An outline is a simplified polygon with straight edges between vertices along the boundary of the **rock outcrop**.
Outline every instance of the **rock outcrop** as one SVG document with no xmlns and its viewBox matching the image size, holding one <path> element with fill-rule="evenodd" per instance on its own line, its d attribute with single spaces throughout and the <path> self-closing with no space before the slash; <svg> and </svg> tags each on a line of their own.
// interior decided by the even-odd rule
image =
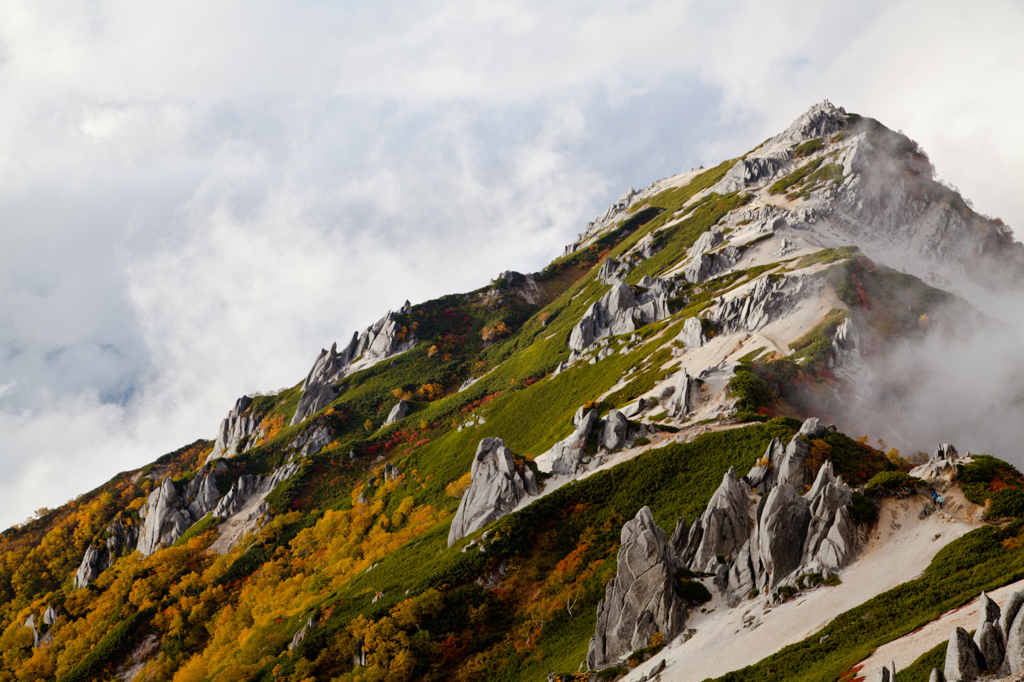
<svg viewBox="0 0 1024 682">
<path fill-rule="evenodd" d="M 747 484 L 757 493 L 762 495 L 768 492 L 776 482 L 778 466 L 785 456 L 785 449 L 778 438 L 773 438 L 761 460 L 748 472 L 744 478 Z"/>
<path fill-rule="evenodd" d="M 226 469 L 223 462 L 205 464 L 193 479 L 188 482 L 182 491 L 178 490 L 170 477 L 165 477 L 161 484 L 149 496 L 143 512 L 145 522 L 139 535 L 137 549 L 147 557 L 162 546 L 170 546 L 193 524 L 217 506 L 220 495 L 216 485 L 216 477 Z"/>
<path fill-rule="evenodd" d="M 299 450 L 299 455 L 303 457 L 316 454 L 331 442 L 331 437 L 330 432 L 326 426 L 318 426 L 317 427 L 308 429 L 301 434 L 293 441 L 289 445 L 290 448 Z"/>
<path fill-rule="evenodd" d="M 574 422 L 576 429 L 569 437 L 557 443 L 547 452 L 536 459 L 538 465 L 542 470 L 559 475 L 577 476 L 586 471 L 597 461 L 586 453 L 586 444 L 591 432 L 599 422 L 597 412 L 593 410 L 583 412 L 581 407 Z"/>
<path fill-rule="evenodd" d="M 689 349 L 695 349 L 703 346 L 706 340 L 700 320 L 694 316 L 686 319 L 682 329 L 675 339 Z"/>
<path fill-rule="evenodd" d="M 641 325 L 663 319 L 669 315 L 667 295 L 661 294 L 643 293 L 638 299 L 629 285 L 620 282 L 601 298 L 589 307 L 578 324 L 572 330 L 568 345 L 571 350 L 580 351 L 588 347 L 595 341 L 610 336 L 633 332 Z"/>
<path fill-rule="evenodd" d="M 630 187 L 617 201 L 608 207 L 604 214 L 587 224 L 583 232 L 570 244 L 564 248 L 563 257 L 574 252 L 583 245 L 592 237 L 613 224 L 621 215 L 627 209 L 638 199 L 641 193 Z"/>
<path fill-rule="evenodd" d="M 726 334 L 741 331 L 754 332 L 765 326 L 777 313 L 791 308 L 796 300 L 804 294 L 807 288 L 805 276 L 786 276 L 782 275 L 777 279 L 766 277 L 758 279 L 748 291 L 748 296 L 737 295 L 729 299 L 721 298 L 709 316 Z"/>
<path fill-rule="evenodd" d="M 386 426 L 404 418 L 408 413 L 410 408 L 408 404 L 405 400 L 400 400 L 391 410 L 384 424 Z"/>
<path fill-rule="evenodd" d="M 221 457 L 230 457 L 248 450 L 255 446 L 260 435 L 259 431 L 261 420 L 247 411 L 252 402 L 252 398 L 244 396 L 237 400 L 234 407 L 220 425 L 214 447 L 207 459 L 207 463 Z"/>
<path fill-rule="evenodd" d="M 826 577 L 850 563 L 857 546 L 859 536 L 846 508 L 852 498 L 852 492 L 842 479 L 835 476 L 830 462 L 826 462 L 819 470 L 817 477 L 806 495 L 801 495 L 790 483 L 772 482 L 769 467 L 765 466 L 758 476 L 756 489 L 768 490 L 756 507 L 753 532 L 716 582 L 728 603 L 734 606 L 752 591 L 773 590 L 781 585 L 792 583 L 800 574 L 819 573 Z M 766 457 L 779 457 L 780 444 L 774 441 L 769 447 Z M 804 423 L 809 432 L 813 434 L 815 425 Z"/>
<path fill-rule="evenodd" d="M 302 394 L 290 425 L 298 424 L 310 415 L 326 407 L 335 397 L 335 386 L 339 380 L 356 369 L 365 368 L 412 348 L 416 342 L 411 332 L 403 329 L 391 311 L 360 334 L 354 333 L 350 343 L 339 353 L 335 342 L 329 350 L 321 351 L 301 388 Z"/>
<path fill-rule="evenodd" d="M 876 682 L 896 682 L 896 672 L 894 663 L 891 663 L 880 668 L 876 677 Z"/>
<path fill-rule="evenodd" d="M 131 553 L 136 548 L 138 537 L 138 527 L 120 516 L 106 527 L 104 534 L 106 539 L 102 547 L 91 545 L 87 548 L 74 579 L 74 585 L 77 590 L 85 587 L 96 579 L 100 573 L 111 565 L 120 557 Z"/>
<path fill-rule="evenodd" d="M 997 625 L 987 621 L 975 634 L 974 642 L 977 646 L 980 658 L 984 665 L 984 669 L 988 671 L 998 671 L 1002 664 L 1005 653 L 1005 645 Z"/>
<path fill-rule="evenodd" d="M 840 130 L 845 123 L 846 117 L 844 110 L 824 101 L 813 106 L 793 123 L 786 131 L 769 139 L 758 148 L 737 162 L 710 191 L 725 194 L 743 189 L 750 184 L 761 184 L 789 171 L 794 147 L 801 143 L 815 138 L 831 135 Z"/>
<path fill-rule="evenodd" d="M 957 470 L 956 466 L 960 459 L 956 448 L 950 444 L 939 444 L 934 452 L 926 463 L 914 468 L 910 473 L 914 476 L 934 485 L 942 486 L 951 482 L 955 477 Z"/>
<path fill-rule="evenodd" d="M 760 562 L 758 574 L 764 573 L 769 589 L 776 587 L 800 566 L 808 527 L 811 516 L 808 502 L 790 484 L 778 483 L 766 497 L 763 509 L 759 515 L 756 535 L 752 542 L 752 557 L 755 549 Z"/>
<path fill-rule="evenodd" d="M 734 265 L 739 259 L 739 251 L 733 246 L 729 245 L 713 253 L 710 251 L 723 242 L 724 238 L 721 232 L 717 230 L 712 230 L 702 234 L 692 248 L 690 252 L 691 260 L 684 266 L 681 275 L 685 281 L 696 284 L 703 282 L 726 270 Z"/>
<path fill-rule="evenodd" d="M 301 467 L 300 462 L 291 458 L 268 475 L 243 475 L 236 480 L 228 491 L 217 503 L 212 515 L 226 519 L 218 527 L 218 536 L 209 549 L 222 554 L 226 553 L 249 532 L 255 529 L 270 511 L 264 500 L 278 485 L 298 473 Z"/>
<path fill-rule="evenodd" d="M 983 660 L 977 646 L 966 630 L 957 626 L 950 637 L 945 660 L 944 671 L 944 677 L 949 682 L 973 682 L 985 668 Z"/>
<path fill-rule="evenodd" d="M 455 517 L 452 522 L 448 538 L 448 547 L 463 537 L 487 525 L 512 511 L 525 496 L 537 494 L 536 479 L 528 467 L 521 473 L 517 470 L 511 453 L 500 438 L 484 438 L 479 443 L 471 468 L 471 484 L 462 497 Z"/>
<path fill-rule="evenodd" d="M 847 318 L 836 328 L 831 345 L 831 352 L 828 363 L 831 368 L 840 367 L 850 364 L 852 358 L 859 355 L 860 336 L 851 318 Z"/>
<path fill-rule="evenodd" d="M 597 275 L 597 279 L 606 284 L 613 285 L 621 282 L 626 273 L 631 269 L 629 265 L 628 261 L 618 261 L 609 255 L 602 263 Z"/>
<path fill-rule="evenodd" d="M 690 530 L 689 538 L 699 539 L 699 545 L 691 551 L 683 550 L 682 555 L 692 554 L 692 558 L 688 558 L 687 565 L 693 571 L 715 573 L 718 569 L 720 556 L 726 561 L 733 560 L 748 540 L 750 529 L 750 496 L 746 488 L 740 481 L 734 468 L 730 467 L 701 517 L 696 520 L 693 528 L 700 527 L 699 531 Z"/>
<path fill-rule="evenodd" d="M 793 437 L 787 447 L 784 455 L 778 466 L 777 480 L 779 484 L 787 483 L 799 489 L 807 484 L 804 463 L 810 451 L 810 441 L 820 439 L 824 434 L 825 430 L 817 418 L 810 418 L 803 423 L 797 435 Z"/>
<path fill-rule="evenodd" d="M 610 451 L 616 450 L 622 447 L 625 443 L 628 435 L 629 427 L 628 419 L 617 410 L 612 408 L 605 420 L 601 435 L 600 442 L 603 447 Z"/>
<path fill-rule="evenodd" d="M 309 618 L 302 628 L 295 633 L 288 647 L 289 650 L 292 650 L 302 642 L 309 630 L 310 630 L 319 626 L 320 622 L 318 613 L 313 613 Z"/>
<path fill-rule="evenodd" d="M 674 419 L 681 420 L 685 419 L 690 410 L 691 396 L 693 381 L 685 369 L 680 369 L 677 374 L 673 392 L 666 405 L 666 411 L 668 415 Z"/>
<path fill-rule="evenodd" d="M 592 670 L 608 667 L 636 649 L 647 646 L 652 635 L 659 631 L 668 642 L 685 627 L 685 607 L 673 588 L 675 565 L 665 534 L 655 523 L 649 508 L 644 506 L 634 518 L 625 524 L 620 535 L 621 546 L 618 554 L 616 577 L 607 583 L 605 596 L 598 605 L 595 635 L 591 640 L 586 662 Z"/>
</svg>

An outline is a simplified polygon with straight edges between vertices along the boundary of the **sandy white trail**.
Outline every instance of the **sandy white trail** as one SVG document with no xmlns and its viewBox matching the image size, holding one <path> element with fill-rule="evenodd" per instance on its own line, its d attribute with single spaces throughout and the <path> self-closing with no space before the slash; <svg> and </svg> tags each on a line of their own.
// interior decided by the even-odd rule
<svg viewBox="0 0 1024 682">
<path fill-rule="evenodd" d="M 880 647 L 864 661 L 860 675 L 867 680 L 873 680 L 882 666 L 894 661 L 898 670 L 906 668 L 921 655 L 942 642 L 948 640 L 954 628 L 961 627 L 968 631 L 975 630 L 978 622 L 978 598 L 966 605 L 943 614 L 940 618 L 917 630 L 901 638 Z M 993 591 L 988 595 L 1001 607 L 1011 593 L 1024 588 L 1024 579 Z"/>
<path fill-rule="evenodd" d="M 921 496 L 903 500 L 888 499 L 883 502 L 878 523 L 862 553 L 854 564 L 841 572 L 842 585 L 813 590 L 775 608 L 766 608 L 765 597 L 743 602 L 731 610 L 718 598 L 716 589 L 710 588 L 715 597 L 707 606 L 709 613 L 693 613 L 687 626 L 698 632 L 683 644 L 678 639 L 661 653 L 632 671 L 624 680 L 636 682 L 664 657 L 667 663 L 660 679 L 666 682 L 696 682 L 753 664 L 789 645 L 812 635 L 840 614 L 876 595 L 920 575 L 941 548 L 981 524 L 977 517 L 979 508 L 951 490 L 947 495 L 947 509 L 920 520 L 917 516 L 925 500 Z"/>
</svg>

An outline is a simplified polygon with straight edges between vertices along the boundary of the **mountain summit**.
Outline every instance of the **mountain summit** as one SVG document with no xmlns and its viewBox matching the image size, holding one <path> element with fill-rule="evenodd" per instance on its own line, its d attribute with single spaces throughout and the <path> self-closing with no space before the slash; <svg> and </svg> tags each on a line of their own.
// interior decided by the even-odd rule
<svg viewBox="0 0 1024 682">
<path fill-rule="evenodd" d="M 1018 616 L 1024 567 L 1024 476 L 999 459 L 941 443 L 932 454 L 907 452 L 858 434 L 857 410 L 869 404 L 900 435 L 901 398 L 915 388 L 915 373 L 891 369 L 915 349 L 966 333 L 1000 334 L 1001 326 L 973 307 L 990 296 L 1016 294 L 1024 271 L 1024 248 L 1001 221 L 978 214 L 956 191 L 938 182 L 927 156 L 911 138 L 824 101 L 746 155 L 628 190 L 539 273 L 505 272 L 480 290 L 397 307 L 348 341 L 320 351 L 305 379 L 281 393 L 240 397 L 213 435 L 170 453 L 0 536 L 1 679 L 244 680 L 759 680 L 880 679 L 962 680 L 1024 673 L 1024 616 Z"/>
</svg>

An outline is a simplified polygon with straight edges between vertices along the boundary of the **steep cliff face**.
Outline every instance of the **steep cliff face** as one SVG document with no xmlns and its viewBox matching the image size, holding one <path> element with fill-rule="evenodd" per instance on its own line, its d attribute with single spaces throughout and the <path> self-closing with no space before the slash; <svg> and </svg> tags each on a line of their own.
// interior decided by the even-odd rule
<svg viewBox="0 0 1024 682">
<path fill-rule="evenodd" d="M 143 514 L 145 521 L 139 535 L 137 550 L 147 556 L 164 546 L 170 546 L 188 530 L 192 525 L 215 507 L 220 496 L 216 484 L 216 476 L 224 471 L 224 464 L 208 464 L 180 490 L 169 477 L 163 479 L 162 483 L 150 494 Z"/>
<path fill-rule="evenodd" d="M 371 366 L 415 346 L 415 338 L 409 330 L 404 330 L 391 311 L 360 334 L 354 333 L 348 345 L 339 353 L 335 342 L 329 350 L 322 350 L 302 385 L 302 395 L 290 424 L 294 426 L 321 409 L 334 400 L 336 384 L 342 378 L 353 371 Z"/>
<path fill-rule="evenodd" d="M 260 420 L 257 416 L 246 412 L 252 403 L 252 399 L 246 395 L 237 400 L 235 405 L 220 425 L 214 447 L 207 461 L 212 461 L 222 457 L 230 457 L 248 450 L 255 446 L 260 436 Z"/>
</svg>

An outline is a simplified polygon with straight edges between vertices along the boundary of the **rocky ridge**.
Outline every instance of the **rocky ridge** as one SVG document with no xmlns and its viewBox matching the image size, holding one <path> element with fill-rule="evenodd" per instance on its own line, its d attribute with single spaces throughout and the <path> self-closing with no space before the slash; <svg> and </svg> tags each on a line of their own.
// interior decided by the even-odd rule
<svg viewBox="0 0 1024 682">
<path fill-rule="evenodd" d="M 352 372 L 375 364 L 412 348 L 416 342 L 414 336 L 397 321 L 391 311 L 361 333 L 354 333 L 348 345 L 339 353 L 335 342 L 331 348 L 320 352 L 301 388 L 302 394 L 290 425 L 301 423 L 308 416 L 322 409 L 336 398 L 335 388 L 338 381 Z"/>
</svg>

